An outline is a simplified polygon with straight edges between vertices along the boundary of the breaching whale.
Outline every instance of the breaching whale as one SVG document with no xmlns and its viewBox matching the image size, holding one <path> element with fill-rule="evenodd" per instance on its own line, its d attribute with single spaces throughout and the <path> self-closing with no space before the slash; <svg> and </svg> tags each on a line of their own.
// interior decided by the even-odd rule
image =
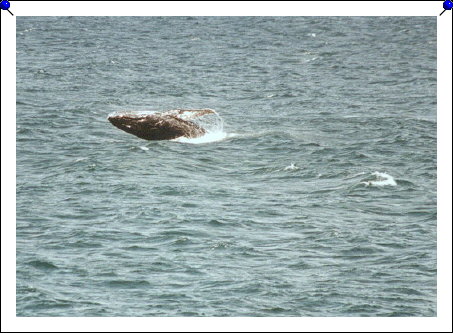
<svg viewBox="0 0 453 333">
<path fill-rule="evenodd" d="M 122 130 L 143 139 L 150 140 L 168 140 L 175 139 L 179 137 L 196 138 L 205 134 L 206 130 L 190 120 L 207 114 L 214 114 L 216 111 L 209 109 L 202 109 L 188 110 L 178 109 L 168 111 L 149 114 L 122 113 L 108 116 L 108 119 L 113 125 Z"/>
</svg>

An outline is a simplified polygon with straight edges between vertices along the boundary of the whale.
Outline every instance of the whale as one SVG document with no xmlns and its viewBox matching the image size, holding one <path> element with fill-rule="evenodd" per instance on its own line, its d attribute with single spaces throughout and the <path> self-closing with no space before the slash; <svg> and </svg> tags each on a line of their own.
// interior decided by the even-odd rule
<svg viewBox="0 0 453 333">
<path fill-rule="evenodd" d="M 205 135 L 207 131 L 202 127 L 191 120 L 198 117 L 209 114 L 215 114 L 215 111 L 211 109 L 177 109 L 172 110 L 147 114 L 138 114 L 130 112 L 126 112 L 109 115 L 107 119 L 113 125 L 119 129 L 145 140 L 172 140 L 180 137 L 195 138 Z"/>
</svg>

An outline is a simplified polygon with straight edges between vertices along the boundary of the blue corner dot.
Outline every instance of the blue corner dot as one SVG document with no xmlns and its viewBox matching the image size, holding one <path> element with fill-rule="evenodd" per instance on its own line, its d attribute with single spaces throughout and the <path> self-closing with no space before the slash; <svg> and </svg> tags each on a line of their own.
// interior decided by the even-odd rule
<svg viewBox="0 0 453 333">
<path fill-rule="evenodd" d="M 1 1 L 0 6 L 0 7 L 2 10 L 6 10 L 10 8 L 10 4 L 9 1 L 3 0 L 5 1 Z"/>
<path fill-rule="evenodd" d="M 443 2 L 443 8 L 446 10 L 451 10 L 453 6 L 453 5 L 452 1 L 448 0 L 447 0 Z"/>
</svg>

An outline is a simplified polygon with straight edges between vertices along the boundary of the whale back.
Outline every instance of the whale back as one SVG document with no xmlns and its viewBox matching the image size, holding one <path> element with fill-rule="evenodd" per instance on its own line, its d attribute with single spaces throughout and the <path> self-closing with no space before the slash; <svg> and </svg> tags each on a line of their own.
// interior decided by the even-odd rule
<svg viewBox="0 0 453 333">
<path fill-rule="evenodd" d="M 198 125 L 188 120 L 191 117 L 185 117 L 187 119 L 182 119 L 180 116 L 181 114 L 191 110 L 174 110 L 172 111 L 143 115 L 126 114 L 109 116 L 108 120 L 116 127 L 126 132 L 146 140 L 171 140 L 183 136 L 189 138 L 193 138 L 201 136 L 205 134 L 205 130 Z M 210 113 L 206 110 L 212 111 L 208 109 L 204 110 L 193 110 L 195 111 L 191 116 L 199 116 L 203 114 Z"/>
</svg>

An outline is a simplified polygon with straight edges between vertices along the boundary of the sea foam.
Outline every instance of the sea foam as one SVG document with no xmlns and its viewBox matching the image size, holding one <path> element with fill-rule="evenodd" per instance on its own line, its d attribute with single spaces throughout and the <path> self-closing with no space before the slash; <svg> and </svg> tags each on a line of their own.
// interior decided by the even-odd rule
<svg viewBox="0 0 453 333">
<path fill-rule="evenodd" d="M 375 171 L 377 172 L 375 172 L 371 174 L 377 178 L 374 180 L 367 181 L 361 182 L 367 186 L 397 186 L 397 184 L 394 178 L 390 175 L 386 173 Z"/>
</svg>

